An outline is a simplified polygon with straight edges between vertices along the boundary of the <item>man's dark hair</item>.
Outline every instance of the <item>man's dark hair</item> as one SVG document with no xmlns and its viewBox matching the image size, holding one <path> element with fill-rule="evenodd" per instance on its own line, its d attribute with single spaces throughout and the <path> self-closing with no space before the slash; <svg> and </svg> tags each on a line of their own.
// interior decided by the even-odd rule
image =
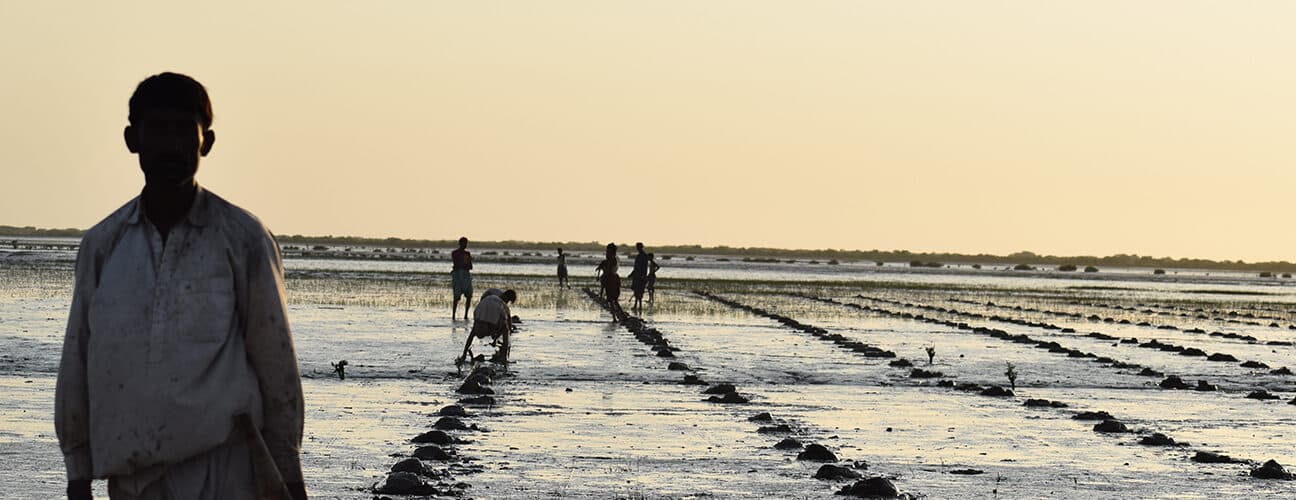
<svg viewBox="0 0 1296 500">
<path fill-rule="evenodd" d="M 164 72 L 147 78 L 139 84 L 129 100 L 129 119 L 133 124 L 138 113 L 147 109 L 162 109 L 192 112 L 199 117 L 199 121 L 205 130 L 210 128 L 214 118 L 210 99 L 203 85 L 189 76 L 170 72 Z"/>
<path fill-rule="evenodd" d="M 516 291 L 512 289 L 509 289 L 504 291 L 501 295 L 501 299 L 505 302 L 510 303 L 516 302 L 517 298 L 517 295 Z"/>
<path fill-rule="evenodd" d="M 461 237 L 460 239 L 459 237 L 458 243 L 461 245 L 465 245 L 468 243 L 468 239 L 465 237 Z"/>
</svg>

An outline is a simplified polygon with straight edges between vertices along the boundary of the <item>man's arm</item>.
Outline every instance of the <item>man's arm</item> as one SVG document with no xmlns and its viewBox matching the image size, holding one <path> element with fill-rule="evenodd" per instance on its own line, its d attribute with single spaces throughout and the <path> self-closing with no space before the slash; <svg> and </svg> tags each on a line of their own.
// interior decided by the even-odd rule
<svg viewBox="0 0 1296 500">
<path fill-rule="evenodd" d="M 290 485 L 303 483 L 300 460 L 300 451 L 304 422 L 304 407 L 299 369 L 288 322 L 282 263 L 277 245 L 270 234 L 263 231 L 257 241 L 249 242 L 247 270 L 247 302 L 239 309 L 244 312 L 246 347 L 249 359 L 256 374 L 263 401 L 263 436 L 284 481 Z"/>
<path fill-rule="evenodd" d="M 56 386 L 54 423 L 56 432 L 64 457 L 69 485 L 85 483 L 87 493 L 89 482 L 93 477 L 89 437 L 89 409 L 86 367 L 86 351 L 89 339 L 88 311 L 96 284 L 96 261 L 93 248 L 83 240 L 78 253 L 73 294 Z"/>
</svg>

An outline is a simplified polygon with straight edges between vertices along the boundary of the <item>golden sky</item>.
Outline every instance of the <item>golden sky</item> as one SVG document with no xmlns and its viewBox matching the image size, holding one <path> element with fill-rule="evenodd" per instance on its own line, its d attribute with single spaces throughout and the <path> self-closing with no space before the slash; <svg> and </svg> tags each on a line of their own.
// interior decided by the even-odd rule
<svg viewBox="0 0 1296 500">
<path fill-rule="evenodd" d="M 276 233 L 448 238 L 603 241 L 995 253 L 1116 254 L 1256 260 L 1296 260 L 1296 231 L 1292 231 L 1296 114 L 1296 3 L 1157 1 L 596 1 L 581 2 L 56 2 L 0 1 L 0 138 L 0 224 L 87 228 L 138 192 L 143 178 L 121 141 L 128 98 L 138 80 L 161 71 L 187 72 L 207 85 L 215 104 L 217 141 L 199 173 L 199 182 L 260 216 Z"/>
</svg>

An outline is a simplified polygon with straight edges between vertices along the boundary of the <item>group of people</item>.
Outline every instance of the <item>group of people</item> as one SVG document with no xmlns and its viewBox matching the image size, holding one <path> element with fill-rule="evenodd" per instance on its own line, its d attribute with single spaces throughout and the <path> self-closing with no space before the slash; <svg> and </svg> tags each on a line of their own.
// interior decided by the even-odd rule
<svg viewBox="0 0 1296 500">
<path fill-rule="evenodd" d="M 455 361 L 456 365 L 487 359 L 482 355 L 473 357 L 471 347 L 475 339 L 490 339 L 490 346 L 497 348 L 490 361 L 507 364 L 511 346 L 510 341 L 511 335 L 516 329 L 515 320 L 508 305 L 516 302 L 517 294 L 514 289 L 503 290 L 491 287 L 484 292 L 472 314 L 473 326 L 466 340 L 462 354 Z M 471 272 L 473 265 L 471 253 L 467 249 L 469 241 L 465 236 L 458 239 L 458 248 L 451 252 L 452 319 L 456 316 L 460 299 L 464 300 L 464 321 L 468 320 L 471 306 L 473 289 Z"/>
<path fill-rule="evenodd" d="M 473 325 L 461 355 L 456 360 L 457 365 L 486 359 L 484 355 L 473 357 L 471 347 L 475 339 L 490 339 L 489 344 L 497 349 L 490 361 L 507 363 L 510 350 L 510 334 L 516 331 L 516 318 L 511 315 L 509 305 L 517 301 L 517 294 L 515 290 L 488 289 L 480 299 L 477 308 L 472 308 L 472 255 L 467 249 L 469 241 L 465 236 L 458 239 L 458 248 L 451 252 L 452 319 L 457 317 L 460 300 L 464 301 L 463 317 L 465 321 L 469 320 L 469 310 L 473 309 L 472 314 Z M 642 242 L 636 244 L 637 252 L 632 270 L 629 275 L 633 297 L 632 311 L 642 311 L 644 293 L 648 293 L 650 303 L 654 300 L 656 275 L 661 266 L 656 262 L 654 254 L 645 252 Z M 619 304 L 621 280 L 618 274 L 619 264 L 616 244 L 608 243 L 605 258 L 594 268 L 600 284 L 600 294 L 610 302 L 616 317 L 625 315 Z M 557 274 L 560 287 L 569 287 L 566 255 L 562 248 L 558 248 L 558 261 Z"/>
<path fill-rule="evenodd" d="M 632 311 L 642 312 L 643 296 L 646 291 L 649 295 L 649 302 L 653 301 L 655 293 L 656 274 L 660 267 L 655 260 L 655 256 L 651 253 L 645 253 L 643 242 L 637 242 L 636 247 L 637 252 L 631 272 L 628 276 L 631 281 L 631 288 L 633 295 Z M 621 312 L 619 301 L 621 286 L 621 280 L 618 274 L 619 264 L 617 253 L 617 246 L 613 243 L 609 243 L 605 249 L 605 258 L 595 268 L 600 284 L 600 294 L 608 300 L 614 310 L 614 314 Z"/>
</svg>

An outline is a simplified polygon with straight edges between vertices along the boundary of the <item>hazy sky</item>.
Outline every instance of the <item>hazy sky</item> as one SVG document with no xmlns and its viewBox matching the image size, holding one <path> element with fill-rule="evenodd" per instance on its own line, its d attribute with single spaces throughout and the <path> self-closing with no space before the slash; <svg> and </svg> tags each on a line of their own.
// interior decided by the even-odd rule
<svg viewBox="0 0 1296 500">
<path fill-rule="evenodd" d="M 1152 1 L 682 1 L 584 2 L 48 2 L 0 1 L 0 173 L 0 224 L 87 228 L 138 192 L 143 178 L 121 141 L 129 94 L 141 78 L 165 70 L 188 73 L 207 85 L 215 106 L 217 143 L 199 171 L 200 183 L 257 214 L 277 233 L 449 238 L 604 241 L 996 253 L 1115 254 L 1296 261 L 1296 232 L 1289 227 L 1296 155 L 1296 2 Z"/>
</svg>

